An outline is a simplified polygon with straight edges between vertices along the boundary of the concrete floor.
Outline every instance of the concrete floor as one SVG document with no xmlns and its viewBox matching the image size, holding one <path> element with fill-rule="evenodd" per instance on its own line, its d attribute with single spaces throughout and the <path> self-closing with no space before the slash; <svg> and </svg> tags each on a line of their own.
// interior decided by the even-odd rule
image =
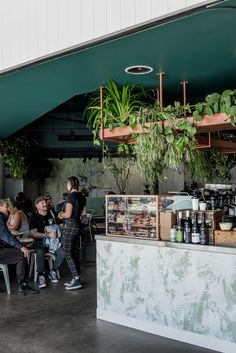
<svg viewBox="0 0 236 353">
<path fill-rule="evenodd" d="M 12 282 L 12 294 L 0 293 L 0 353 L 98 353 L 122 353 L 126 352 L 145 353 L 209 353 L 213 351 L 131 329 L 96 319 L 96 272 L 95 263 L 87 262 L 83 268 L 82 281 L 84 285 L 83 289 L 67 292 L 64 288 L 63 281 L 70 279 L 66 265 L 63 271 L 61 281 L 55 285 L 50 284 L 47 288 L 43 289 L 39 295 L 27 296 L 16 295 L 16 288 Z M 87 254 L 87 260 L 95 260 L 94 249 L 90 248 Z M 5 288 L 1 276 L 0 281 L 1 288 Z"/>
</svg>

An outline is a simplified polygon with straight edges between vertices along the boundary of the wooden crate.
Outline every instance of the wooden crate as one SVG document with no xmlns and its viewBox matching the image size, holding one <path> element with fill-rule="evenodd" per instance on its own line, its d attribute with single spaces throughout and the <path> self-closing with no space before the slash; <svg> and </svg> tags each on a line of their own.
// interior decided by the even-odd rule
<svg viewBox="0 0 236 353">
<path fill-rule="evenodd" d="M 236 246 L 236 232 L 234 231 L 229 231 L 215 230 L 214 233 L 215 241 L 215 245 Z"/>
<path fill-rule="evenodd" d="M 159 239 L 162 240 L 169 240 L 170 238 L 170 230 L 174 224 L 175 226 L 177 222 L 177 217 L 176 213 L 172 212 L 168 212 L 160 211 L 159 215 L 160 215 L 159 221 L 160 225 L 160 230 Z"/>
</svg>

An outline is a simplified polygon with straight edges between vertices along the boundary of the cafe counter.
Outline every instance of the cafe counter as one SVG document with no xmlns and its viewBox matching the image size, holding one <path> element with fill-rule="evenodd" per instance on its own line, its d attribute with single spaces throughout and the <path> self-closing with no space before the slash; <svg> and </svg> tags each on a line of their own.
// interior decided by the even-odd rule
<svg viewBox="0 0 236 353">
<path fill-rule="evenodd" d="M 162 336 L 200 346 L 220 352 L 236 353 L 236 248 L 173 243 L 148 239 L 136 239 L 128 237 L 97 235 L 97 318 Z"/>
</svg>

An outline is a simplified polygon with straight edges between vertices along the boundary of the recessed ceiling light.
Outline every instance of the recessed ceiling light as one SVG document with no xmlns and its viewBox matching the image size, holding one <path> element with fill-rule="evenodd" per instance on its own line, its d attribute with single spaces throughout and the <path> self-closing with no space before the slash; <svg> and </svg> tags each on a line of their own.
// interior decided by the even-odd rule
<svg viewBox="0 0 236 353">
<path fill-rule="evenodd" d="M 126 68 L 125 71 L 126 73 L 131 74 L 138 75 L 151 73 L 153 70 L 153 68 L 149 66 L 139 65 L 134 65 L 136 66 L 131 66 Z"/>
</svg>

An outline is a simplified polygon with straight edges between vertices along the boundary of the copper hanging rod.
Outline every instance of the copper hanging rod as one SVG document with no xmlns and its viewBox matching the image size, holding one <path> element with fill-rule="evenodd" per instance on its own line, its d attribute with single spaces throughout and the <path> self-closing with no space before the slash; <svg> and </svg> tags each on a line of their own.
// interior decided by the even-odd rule
<svg viewBox="0 0 236 353">
<path fill-rule="evenodd" d="M 162 113 L 163 107 L 163 75 L 165 75 L 165 72 L 160 72 L 156 74 L 159 75 L 159 87 L 160 103 L 160 109 Z"/>
<path fill-rule="evenodd" d="M 100 139 L 103 140 L 104 138 L 104 131 L 103 116 L 103 86 L 100 86 L 100 122 L 101 126 L 100 131 Z"/>
<path fill-rule="evenodd" d="M 186 86 L 188 83 L 189 82 L 185 80 L 180 82 L 183 87 L 183 100 L 184 112 L 184 116 L 186 116 L 186 103 L 187 105 L 186 96 Z"/>
</svg>

